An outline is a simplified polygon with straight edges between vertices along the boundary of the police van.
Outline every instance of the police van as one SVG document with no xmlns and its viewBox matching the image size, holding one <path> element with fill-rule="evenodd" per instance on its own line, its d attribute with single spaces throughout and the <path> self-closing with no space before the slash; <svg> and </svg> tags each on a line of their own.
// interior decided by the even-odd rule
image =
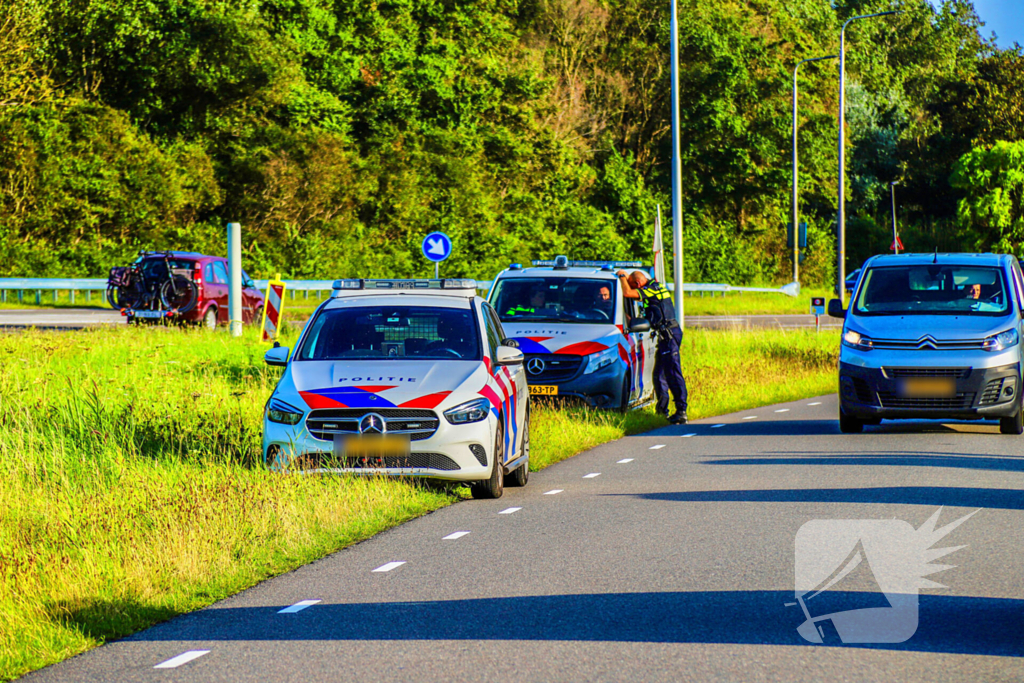
<svg viewBox="0 0 1024 683">
<path fill-rule="evenodd" d="M 491 306 L 476 294 L 476 280 L 391 280 L 347 279 L 334 282 L 332 297 L 319 306 L 305 326 L 292 352 L 282 346 L 268 350 L 265 363 L 285 370 L 266 406 L 263 427 L 263 451 L 267 467 L 276 470 L 413 476 L 469 483 L 475 498 L 500 498 L 504 485 L 525 486 L 529 475 L 529 399 L 522 352 L 507 342 L 501 321 Z"/>
<path fill-rule="evenodd" d="M 639 262 L 619 261 L 571 261 L 563 255 L 551 261 L 532 261 L 533 268 L 514 263 L 495 278 L 488 297 L 506 332 L 524 354 L 526 377 L 531 395 L 580 398 L 593 407 L 626 411 L 648 405 L 654 398 L 652 377 L 655 358 L 656 339 L 637 301 L 624 298 L 615 272 L 619 269 L 651 271 Z"/>
</svg>

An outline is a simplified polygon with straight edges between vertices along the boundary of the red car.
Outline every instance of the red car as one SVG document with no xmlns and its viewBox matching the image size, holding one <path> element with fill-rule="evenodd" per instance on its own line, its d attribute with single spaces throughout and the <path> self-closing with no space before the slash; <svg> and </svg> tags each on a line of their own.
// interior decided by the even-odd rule
<svg viewBox="0 0 1024 683">
<path fill-rule="evenodd" d="M 197 287 L 197 298 L 195 303 L 187 312 L 176 315 L 175 320 L 202 324 L 205 328 L 214 329 L 218 323 L 228 324 L 229 279 L 227 258 L 188 252 L 174 251 L 166 254 L 169 258 L 168 264 L 174 274 L 185 274 Z M 246 324 L 261 323 L 265 298 L 248 274 L 242 270 L 242 321 Z M 166 271 L 165 265 L 165 252 L 143 254 L 136 263 L 145 272 L 151 268 Z M 133 317 L 146 317 L 143 311 L 128 313 L 130 321 Z"/>
</svg>

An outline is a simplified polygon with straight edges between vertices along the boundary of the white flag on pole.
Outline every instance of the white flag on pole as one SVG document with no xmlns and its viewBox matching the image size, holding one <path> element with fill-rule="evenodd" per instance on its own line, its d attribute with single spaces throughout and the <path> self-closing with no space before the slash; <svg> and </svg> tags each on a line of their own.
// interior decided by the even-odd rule
<svg viewBox="0 0 1024 683">
<path fill-rule="evenodd" d="M 660 283 L 665 284 L 666 280 L 661 221 L 661 216 L 660 205 L 658 205 L 655 225 L 653 247 L 653 260 L 655 279 Z"/>
</svg>

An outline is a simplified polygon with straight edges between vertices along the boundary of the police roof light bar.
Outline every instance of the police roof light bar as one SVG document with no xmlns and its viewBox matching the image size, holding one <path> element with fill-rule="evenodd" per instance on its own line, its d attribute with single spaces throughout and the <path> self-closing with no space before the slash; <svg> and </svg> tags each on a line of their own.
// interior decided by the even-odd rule
<svg viewBox="0 0 1024 683">
<path fill-rule="evenodd" d="M 640 268 L 647 267 L 642 261 L 614 261 L 592 260 L 579 260 L 575 261 L 567 261 L 568 267 L 586 267 L 603 268 L 608 267 L 613 268 Z M 532 260 L 531 263 L 534 267 L 552 267 L 556 266 L 556 260 Z"/>
<path fill-rule="evenodd" d="M 476 290 L 478 284 L 472 279 L 355 279 L 337 279 L 333 284 L 334 296 L 338 296 L 345 291 L 388 290 L 404 291 L 411 290 Z"/>
</svg>

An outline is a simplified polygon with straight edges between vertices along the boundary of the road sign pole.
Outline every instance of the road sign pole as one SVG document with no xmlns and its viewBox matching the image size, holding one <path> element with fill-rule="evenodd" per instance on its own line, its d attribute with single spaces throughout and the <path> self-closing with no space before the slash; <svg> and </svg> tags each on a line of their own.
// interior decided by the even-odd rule
<svg viewBox="0 0 1024 683">
<path fill-rule="evenodd" d="M 671 0 L 671 105 L 672 127 L 672 171 L 671 175 L 672 189 L 673 245 L 673 265 L 675 285 L 675 311 L 681 330 L 685 329 L 683 289 L 683 250 L 681 196 L 681 168 L 680 145 L 679 106 L 678 40 L 677 0 Z"/>
<path fill-rule="evenodd" d="M 232 337 L 239 337 L 242 333 L 242 297 L 241 274 L 241 248 L 240 223 L 228 223 L 228 256 L 229 278 L 229 307 L 230 333 Z"/>
<path fill-rule="evenodd" d="M 439 262 L 435 262 L 435 279 L 439 279 Z"/>
</svg>

